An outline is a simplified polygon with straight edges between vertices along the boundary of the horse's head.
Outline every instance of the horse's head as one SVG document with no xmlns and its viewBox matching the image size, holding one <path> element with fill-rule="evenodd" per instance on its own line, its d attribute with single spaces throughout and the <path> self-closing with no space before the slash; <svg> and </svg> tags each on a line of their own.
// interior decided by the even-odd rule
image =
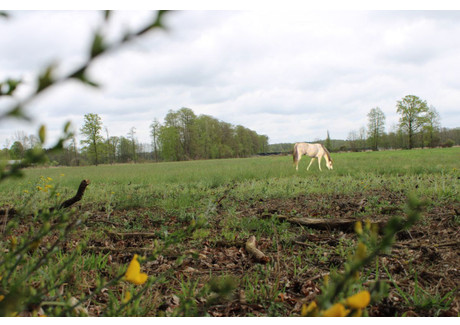
<svg viewBox="0 0 460 325">
<path fill-rule="evenodd" d="M 326 160 L 326 165 L 329 170 L 332 170 L 333 168 L 333 163 L 332 159 L 330 160 Z"/>
</svg>

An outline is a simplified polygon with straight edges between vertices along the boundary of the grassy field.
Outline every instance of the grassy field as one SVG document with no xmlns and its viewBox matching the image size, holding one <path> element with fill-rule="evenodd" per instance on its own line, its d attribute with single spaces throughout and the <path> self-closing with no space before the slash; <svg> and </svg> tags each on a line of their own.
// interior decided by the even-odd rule
<svg viewBox="0 0 460 325">
<path fill-rule="evenodd" d="M 196 205 L 196 198 L 207 200 L 212 195 L 217 196 L 230 184 L 239 184 L 233 194 L 248 195 L 259 198 L 278 197 L 289 197 L 307 193 L 353 193 L 360 191 L 380 188 L 384 185 L 393 191 L 403 190 L 408 191 L 412 190 L 436 199 L 458 195 L 458 183 L 455 178 L 460 174 L 460 148 L 445 149 L 351 153 L 342 153 L 333 155 L 335 169 L 328 172 L 323 163 L 323 172 L 319 172 L 317 165 L 313 164 L 309 172 L 305 170 L 310 159 L 302 158 L 298 172 L 292 167 L 292 156 L 194 161 L 162 163 L 110 165 L 82 167 L 38 168 L 25 170 L 26 177 L 18 180 L 8 180 L 0 184 L 0 193 L 3 193 L 1 204 L 20 204 L 24 199 L 25 190 L 32 194 L 41 181 L 39 177 L 52 177 L 52 186 L 58 186 L 57 190 L 64 198 L 74 192 L 82 179 L 91 179 L 91 185 L 85 195 L 85 201 L 90 204 L 106 204 L 110 202 L 118 207 L 149 207 L 162 205 L 171 193 L 185 201 L 188 196 L 191 205 Z M 177 203 L 177 208 L 187 208 L 183 201 Z M 159 195 L 163 200 L 155 200 Z"/>
<path fill-rule="evenodd" d="M 66 289 L 73 297 L 93 291 L 100 278 L 113 278 L 122 270 L 136 251 L 142 256 L 150 248 L 191 224 L 199 224 L 200 228 L 173 244 L 162 254 L 149 258 L 141 265 L 146 273 L 159 279 L 142 293 L 142 301 L 124 311 L 123 315 L 295 316 L 300 314 L 302 305 L 311 301 L 321 292 L 322 275 L 341 268 L 356 246 L 356 234 L 342 229 L 315 229 L 285 221 L 290 218 L 371 219 L 384 219 L 394 215 L 405 216 L 404 209 L 408 195 L 413 194 L 427 202 L 421 221 L 411 230 L 398 234 L 395 248 L 378 259 L 380 268 L 368 267 L 362 274 L 361 286 L 366 287 L 379 276 L 390 284 L 390 294 L 381 301 L 370 306 L 368 312 L 370 316 L 397 315 L 457 316 L 459 311 L 460 259 L 458 253 L 460 216 L 460 148 L 333 154 L 334 170 L 328 171 L 323 163 L 323 172 L 319 171 L 316 163 L 306 172 L 309 159 L 303 158 L 296 173 L 291 156 L 262 157 L 239 159 L 79 167 L 33 168 L 26 170 L 24 178 L 4 181 L 0 185 L 0 209 L 14 208 L 20 217 L 20 223 L 15 231 L 18 236 L 30 230 L 30 223 L 40 223 L 34 216 L 41 210 L 54 206 L 73 196 L 82 179 L 91 181 L 81 201 L 76 204 L 75 214 L 85 216 L 81 231 L 77 231 L 56 255 L 56 259 L 61 258 L 79 242 L 87 242 L 88 248 L 83 250 L 72 268 L 73 278 L 66 281 Z M 93 296 L 84 304 L 91 316 L 100 315 L 129 288 L 127 284 L 119 283 Z M 228 280 L 229 295 L 213 303 L 203 291 L 217 277 Z M 250 235 L 256 236 L 257 245 L 271 260 L 266 264 L 256 263 L 244 250 L 244 243 Z M 151 237 L 140 234 L 124 237 L 120 233 L 148 232 Z"/>
</svg>

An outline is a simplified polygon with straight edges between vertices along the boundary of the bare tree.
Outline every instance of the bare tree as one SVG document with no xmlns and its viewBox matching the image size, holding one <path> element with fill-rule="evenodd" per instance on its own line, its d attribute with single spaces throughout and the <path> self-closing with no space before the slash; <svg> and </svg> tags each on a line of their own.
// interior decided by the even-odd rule
<svg viewBox="0 0 460 325">
<path fill-rule="evenodd" d="M 131 139 L 132 149 L 132 158 L 135 163 L 137 159 L 136 150 L 136 144 L 135 137 L 134 137 L 136 129 L 135 127 L 131 127 L 131 128 L 128 134 L 130 141 Z"/>
</svg>

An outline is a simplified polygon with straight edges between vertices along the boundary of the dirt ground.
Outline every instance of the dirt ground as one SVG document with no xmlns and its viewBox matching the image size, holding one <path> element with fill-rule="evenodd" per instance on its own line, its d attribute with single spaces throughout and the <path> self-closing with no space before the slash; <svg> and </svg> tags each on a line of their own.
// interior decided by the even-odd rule
<svg viewBox="0 0 460 325">
<path fill-rule="evenodd" d="M 320 293 L 321 275 L 328 274 L 332 265 L 339 269 L 346 259 L 333 251 L 342 239 L 356 240 L 356 234 L 346 229 L 311 229 L 291 223 L 288 229 L 292 239 L 288 246 L 275 237 L 263 236 L 257 240 L 257 247 L 270 257 L 271 262 L 265 265 L 258 264 L 247 252 L 243 245 L 247 238 L 236 238 L 232 240 L 208 240 L 187 242 L 185 251 L 172 251 L 151 262 L 144 263 L 142 269 L 150 275 L 171 271 L 170 281 L 155 288 L 158 298 L 158 309 L 151 316 L 158 315 L 158 310 L 168 314 L 178 306 L 179 302 L 176 294 L 183 279 L 199 281 L 198 289 L 210 280 L 210 275 L 230 275 L 241 280 L 247 274 L 265 268 L 270 275 L 264 284 L 284 292 L 274 299 L 282 306 L 275 315 L 284 316 L 299 315 L 302 304 L 312 301 Z M 449 309 L 435 313 L 435 306 L 420 307 L 413 301 L 407 302 L 394 285 L 390 285 L 390 295 L 377 304 L 369 307 L 369 316 L 393 316 L 398 315 L 417 316 L 459 316 L 460 294 L 458 288 L 460 281 L 460 246 L 458 220 L 460 213 L 460 204 L 428 208 L 424 213 L 421 221 L 409 231 L 398 233 L 396 242 L 391 252 L 379 257 L 379 264 L 387 268 L 398 288 L 411 296 L 420 298 L 419 306 L 423 297 L 442 297 L 453 290 L 453 301 Z M 360 195 L 302 196 L 289 199 L 249 200 L 237 203 L 236 214 L 241 218 L 256 216 L 262 218 L 273 215 L 304 217 L 356 218 L 366 213 L 371 214 L 373 219 L 384 219 L 396 214 L 402 215 L 405 198 L 402 193 L 380 192 L 365 196 Z M 250 303 L 241 283 L 228 300 L 208 307 L 205 302 L 198 299 L 196 303 L 212 316 L 271 316 L 265 303 Z M 90 240 L 89 245 L 102 252 L 109 252 L 111 263 L 127 264 L 132 257 L 132 252 L 139 248 L 151 247 L 155 239 L 139 236 L 127 237 L 108 236 L 104 239 Z M 299 274 L 294 274 L 293 256 L 309 251 L 313 252 L 320 247 L 325 251 L 320 259 L 312 253 L 307 270 Z M 226 204 L 224 199 L 217 208 L 217 217 L 211 223 L 209 238 L 220 238 L 223 220 L 227 217 Z M 167 220 L 162 222 L 144 218 L 143 231 L 153 233 L 166 226 L 181 222 L 173 215 L 168 215 Z M 94 212 L 88 221 L 90 225 L 108 224 L 104 214 Z M 98 307 L 89 304 L 88 309 L 93 316 L 98 315 Z M 145 209 L 129 211 L 131 215 L 145 215 Z M 185 252 L 187 256 L 177 267 L 177 256 Z M 369 202 L 371 197 L 379 197 L 380 206 Z M 113 216 L 122 218 L 126 211 L 115 211 Z M 122 232 L 116 223 L 109 224 L 114 231 Z M 106 298 L 101 294 L 97 300 L 103 304 Z M 380 279 L 389 279 L 381 269 Z M 414 292 L 418 287 L 423 288 L 424 293 Z"/>
</svg>

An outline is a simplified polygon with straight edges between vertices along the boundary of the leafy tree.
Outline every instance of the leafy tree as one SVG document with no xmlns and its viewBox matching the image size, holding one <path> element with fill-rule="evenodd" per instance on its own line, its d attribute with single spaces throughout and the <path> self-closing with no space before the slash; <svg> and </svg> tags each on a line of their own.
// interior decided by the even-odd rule
<svg viewBox="0 0 460 325">
<path fill-rule="evenodd" d="M 440 124 L 440 118 L 439 114 L 434 106 L 430 106 L 426 115 L 426 123 L 424 128 L 426 132 L 428 135 L 428 146 L 433 147 L 434 147 L 439 144 L 439 140 L 440 140 L 439 136 L 436 134 L 439 134 Z"/>
<path fill-rule="evenodd" d="M 183 160 L 184 155 L 183 152 L 183 144 L 181 141 L 183 137 L 181 135 L 181 125 L 179 116 L 179 112 L 176 112 L 170 109 L 165 117 L 165 121 L 160 133 L 160 141 L 162 145 L 162 151 L 166 160 Z"/>
<path fill-rule="evenodd" d="M 460 127 L 458 127 L 451 129 L 445 128 L 441 128 L 439 134 L 440 139 L 440 143 L 441 145 L 445 143 L 450 139 L 454 141 L 454 144 L 459 145 L 460 145 Z"/>
<path fill-rule="evenodd" d="M 399 127 L 402 131 L 407 133 L 408 137 L 408 148 L 411 149 L 414 147 L 414 135 L 423 127 L 427 120 L 426 115 L 428 111 L 428 107 L 426 101 L 422 100 L 418 97 L 413 95 L 407 95 L 401 100 L 397 102 L 397 113 L 401 114 L 399 122 Z"/>
<path fill-rule="evenodd" d="M 220 121 L 210 116 L 204 115 L 196 116 L 192 110 L 188 108 L 182 108 L 177 111 L 170 110 L 166 116 L 165 121 L 163 126 L 153 123 L 151 126 L 153 138 L 153 131 L 159 128 L 158 137 L 158 141 L 162 156 L 166 160 L 203 159 L 210 159 L 238 157 L 246 157 L 266 150 L 268 143 L 268 137 L 264 135 L 259 135 L 254 131 L 240 125 L 235 127 L 232 124 Z"/>
<path fill-rule="evenodd" d="M 24 147 L 20 141 L 15 141 L 11 147 L 10 148 L 10 154 L 11 158 L 16 160 L 21 159 L 24 157 L 24 153 L 25 151 Z"/>
<path fill-rule="evenodd" d="M 367 116 L 368 116 L 368 140 L 372 149 L 377 151 L 381 139 L 384 133 L 385 125 L 385 116 L 383 112 L 379 107 L 376 107 L 371 109 Z"/>
<path fill-rule="evenodd" d="M 269 140 L 268 136 L 264 135 L 259 135 L 258 138 L 258 142 L 259 146 L 258 153 L 263 153 L 267 152 L 268 148 L 268 140 Z"/>
<path fill-rule="evenodd" d="M 194 141 L 194 123 L 196 119 L 196 115 L 194 113 L 191 109 L 183 107 L 177 112 L 178 116 L 179 127 L 181 142 L 183 149 L 184 154 L 186 159 L 190 159 L 193 155 L 192 148 L 192 144 Z"/>
<path fill-rule="evenodd" d="M 210 151 L 211 153 L 211 146 L 214 141 L 213 137 L 216 135 L 214 131 L 218 128 L 218 121 L 214 118 L 210 116 L 206 115 L 201 115 L 195 120 L 196 135 L 196 139 L 195 150 L 197 158 L 211 158 Z"/>
<path fill-rule="evenodd" d="M 218 158 L 226 158 L 235 157 L 237 150 L 236 148 L 237 146 L 236 132 L 234 128 L 230 123 L 216 121 L 216 128 L 214 138 L 215 142 L 219 143 L 219 151 L 218 149 L 219 154 Z"/>
<path fill-rule="evenodd" d="M 124 163 L 124 162 L 128 162 L 131 158 L 132 154 L 132 142 L 128 139 L 122 136 L 120 138 L 119 136 L 118 149 L 118 161 Z"/>
<path fill-rule="evenodd" d="M 89 113 L 84 116 L 84 124 L 80 131 L 87 139 L 81 140 L 81 144 L 87 145 L 88 150 L 94 152 L 95 161 L 95 165 L 98 166 L 98 146 L 103 139 L 101 135 L 102 125 L 102 121 L 98 114 Z"/>
<path fill-rule="evenodd" d="M 245 157 L 249 156 L 251 152 L 250 145 L 251 140 L 250 137 L 249 130 L 246 128 L 240 125 L 239 124 L 236 128 L 236 138 L 238 147 L 237 152 L 238 157 Z"/>
<path fill-rule="evenodd" d="M 117 150 L 120 140 L 119 138 L 115 136 L 111 136 L 108 141 L 108 150 L 111 164 L 117 160 Z"/>
<path fill-rule="evenodd" d="M 160 133 L 159 138 L 161 145 L 163 158 L 168 161 L 174 161 L 179 160 L 182 155 L 182 148 L 180 145 L 180 135 L 177 127 L 164 125 L 160 129 Z"/>
</svg>

